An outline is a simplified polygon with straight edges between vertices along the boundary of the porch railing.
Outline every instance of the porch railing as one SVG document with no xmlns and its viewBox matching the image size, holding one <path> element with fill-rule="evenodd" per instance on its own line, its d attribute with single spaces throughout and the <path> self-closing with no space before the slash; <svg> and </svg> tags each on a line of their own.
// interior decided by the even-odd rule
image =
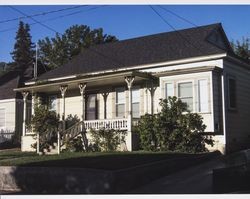
<svg viewBox="0 0 250 199">
<path fill-rule="evenodd" d="M 102 120 L 85 120 L 84 123 L 86 131 L 90 131 L 88 130 L 93 129 L 98 130 L 102 128 L 109 129 L 114 129 L 127 130 L 127 124 L 128 120 L 126 119 L 104 119 Z"/>
</svg>

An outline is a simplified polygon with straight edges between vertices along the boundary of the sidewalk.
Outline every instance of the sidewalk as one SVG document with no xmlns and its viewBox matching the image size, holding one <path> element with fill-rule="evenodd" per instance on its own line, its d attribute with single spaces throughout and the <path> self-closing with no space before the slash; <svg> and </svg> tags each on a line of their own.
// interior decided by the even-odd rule
<svg viewBox="0 0 250 199">
<path fill-rule="evenodd" d="M 205 163 L 195 166 L 189 168 L 170 175 L 159 179 L 151 183 L 144 186 L 138 188 L 129 192 L 129 194 L 213 194 L 212 187 L 212 175 L 213 169 L 218 168 L 224 167 L 225 165 L 222 160 L 222 157 L 217 157 L 215 159 Z"/>
</svg>

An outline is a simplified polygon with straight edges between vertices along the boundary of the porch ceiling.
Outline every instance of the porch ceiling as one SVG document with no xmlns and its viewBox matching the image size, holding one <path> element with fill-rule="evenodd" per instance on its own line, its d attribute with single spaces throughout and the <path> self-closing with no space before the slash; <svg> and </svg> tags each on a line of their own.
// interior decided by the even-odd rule
<svg viewBox="0 0 250 199">
<path fill-rule="evenodd" d="M 58 92 L 61 85 L 67 85 L 69 90 L 74 89 L 79 89 L 78 85 L 80 84 L 78 83 L 86 83 L 87 85 L 86 89 L 88 90 L 88 88 L 92 89 L 93 88 L 98 89 L 105 88 L 109 88 L 116 85 L 119 86 L 123 85 L 126 86 L 126 83 L 124 78 L 127 76 L 134 76 L 135 78 L 134 82 L 135 84 L 144 80 L 145 82 L 145 80 L 156 79 L 151 74 L 147 73 L 143 73 L 135 71 L 129 71 L 131 72 L 126 72 L 113 74 L 97 75 L 92 75 L 79 77 L 72 79 L 63 80 L 55 81 L 49 81 L 42 83 L 38 83 L 20 88 L 14 89 L 14 91 L 20 92 L 24 91 L 37 92 Z"/>
</svg>

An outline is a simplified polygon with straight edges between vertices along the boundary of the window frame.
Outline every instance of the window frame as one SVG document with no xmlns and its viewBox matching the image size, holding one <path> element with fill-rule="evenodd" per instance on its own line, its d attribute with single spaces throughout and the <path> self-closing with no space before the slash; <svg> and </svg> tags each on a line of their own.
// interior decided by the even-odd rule
<svg viewBox="0 0 250 199">
<path fill-rule="evenodd" d="M 195 112 L 200 113 L 209 113 L 210 111 L 210 107 L 209 103 L 210 99 L 210 93 L 209 95 L 210 90 L 209 85 L 210 87 L 209 80 L 208 78 L 199 78 L 201 79 L 197 79 L 197 103 L 198 101 L 197 106 L 197 111 Z M 207 111 L 200 111 L 200 92 L 199 85 L 199 81 L 200 81 L 202 80 L 206 80 L 207 82 L 207 104 L 208 108 L 207 106 Z"/>
<path fill-rule="evenodd" d="M 163 95 L 165 100 L 167 97 L 167 91 L 166 93 L 167 89 L 166 85 L 168 84 L 172 84 L 173 86 L 173 93 L 172 97 L 175 96 L 176 96 L 175 89 L 175 85 L 173 81 L 165 81 L 164 83 L 163 81 L 164 87 L 164 92 Z"/>
<path fill-rule="evenodd" d="M 138 119 L 136 118 L 140 118 L 141 112 L 141 106 L 140 108 L 141 102 L 141 88 L 138 86 L 134 86 L 132 89 L 132 117 Z M 137 117 L 134 116 L 133 111 L 133 104 L 137 104 L 138 103 L 139 108 L 138 109 L 139 112 L 138 113 L 139 116 Z M 133 92 L 134 90 L 138 90 L 139 94 L 139 100 L 136 102 L 133 102 Z"/>
<path fill-rule="evenodd" d="M 85 120 L 98 120 L 99 115 L 98 114 L 98 94 L 96 93 L 88 93 L 86 94 L 85 103 L 85 111 L 84 109 L 85 115 Z M 90 96 L 94 96 L 95 100 L 95 111 L 93 111 L 95 118 L 96 119 L 90 119 L 88 114 L 89 110 L 88 104 L 90 99 Z"/>
<path fill-rule="evenodd" d="M 119 87 L 115 88 L 115 117 L 118 118 L 125 118 L 126 114 L 126 91 L 125 87 Z M 118 92 L 122 90 L 123 91 L 124 97 L 124 102 L 122 103 L 117 103 L 117 100 Z M 117 105 L 123 105 L 124 103 L 124 115 L 122 116 L 118 116 L 118 112 Z"/>
<path fill-rule="evenodd" d="M 2 109 L 4 113 L 4 119 L 3 126 L 0 126 L 0 131 L 2 129 L 6 129 L 6 108 L 4 107 L 0 107 L 0 109 Z"/>
<path fill-rule="evenodd" d="M 195 93 L 194 84 L 194 80 L 182 80 L 184 81 L 180 81 L 176 82 L 176 96 L 178 99 L 182 99 L 179 95 L 179 84 L 188 83 L 192 83 L 192 110 L 188 110 L 191 112 L 196 112 L 195 108 L 196 109 L 195 105 L 194 101 L 195 103 Z M 189 97 L 185 97 L 183 98 L 187 98 Z M 189 98 L 191 98 L 190 96 Z"/>
</svg>

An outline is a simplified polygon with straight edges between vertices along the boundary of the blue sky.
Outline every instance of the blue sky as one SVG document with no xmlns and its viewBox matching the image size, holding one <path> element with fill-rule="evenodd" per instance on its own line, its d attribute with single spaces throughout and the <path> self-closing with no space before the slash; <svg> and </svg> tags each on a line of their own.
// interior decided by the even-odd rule
<svg viewBox="0 0 250 199">
<path fill-rule="evenodd" d="M 35 19 L 39 21 L 49 20 L 48 21 L 43 23 L 62 33 L 69 27 L 75 24 L 82 24 L 90 26 L 92 28 L 97 28 L 102 27 L 105 33 L 114 35 L 120 40 L 152 34 L 162 32 L 172 31 L 172 29 L 166 24 L 154 13 L 150 7 L 146 5 L 134 6 L 125 5 L 123 6 L 113 5 L 115 6 L 106 6 L 94 9 L 91 9 L 100 6 L 88 6 L 62 12 L 36 17 Z M 230 40 L 234 39 L 235 40 L 240 39 L 243 37 L 250 37 L 250 27 L 249 23 L 250 19 L 250 5 L 229 6 L 225 5 L 216 6 L 210 5 L 164 5 L 165 8 L 198 25 L 203 25 L 221 22 L 227 35 Z M 0 62 L 3 61 L 8 62 L 12 60 L 10 53 L 13 49 L 18 24 L 18 20 L 6 23 L 0 23 Z M 13 6 L 28 15 L 70 7 L 72 6 Z M 162 16 L 176 29 L 190 28 L 192 25 L 172 15 L 157 7 L 155 7 Z M 31 26 L 32 41 L 35 42 L 46 37 L 46 36 L 51 37 L 55 36 L 55 33 L 38 24 Z M 21 15 L 10 8 L 6 6 L 0 6 L 0 22 L 4 20 L 20 17 Z M 49 19 L 78 11 L 83 11 L 80 13 L 55 20 L 50 20 Z M 24 23 L 33 23 L 32 19 L 24 19 Z M 4 30 L 14 28 L 14 30 L 6 31 Z"/>
</svg>

